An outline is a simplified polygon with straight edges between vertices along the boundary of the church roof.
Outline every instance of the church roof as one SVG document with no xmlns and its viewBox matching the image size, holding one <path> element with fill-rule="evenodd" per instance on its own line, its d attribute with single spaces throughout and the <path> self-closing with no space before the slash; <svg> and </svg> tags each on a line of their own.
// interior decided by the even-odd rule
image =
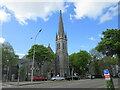
<svg viewBox="0 0 120 90">
<path fill-rule="evenodd" d="M 51 48 L 49 43 L 48 48 L 52 53 L 53 51 Z"/>
<path fill-rule="evenodd" d="M 65 35 L 64 34 L 64 27 L 62 17 L 62 11 L 60 9 L 60 14 L 59 23 L 58 32 L 59 36 Z"/>
</svg>

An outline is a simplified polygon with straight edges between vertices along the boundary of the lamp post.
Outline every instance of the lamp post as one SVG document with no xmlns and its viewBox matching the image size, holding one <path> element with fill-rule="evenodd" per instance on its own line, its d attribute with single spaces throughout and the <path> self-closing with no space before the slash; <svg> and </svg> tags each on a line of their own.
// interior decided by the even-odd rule
<svg viewBox="0 0 120 90">
<path fill-rule="evenodd" d="M 35 47 L 34 45 L 33 57 L 32 67 L 31 72 L 31 82 L 33 82 L 34 69 L 34 65 L 35 55 Z M 35 46 L 35 42 L 38 35 L 42 30 L 43 29 L 40 29 L 36 36 L 34 40 L 34 44 Z"/>
</svg>

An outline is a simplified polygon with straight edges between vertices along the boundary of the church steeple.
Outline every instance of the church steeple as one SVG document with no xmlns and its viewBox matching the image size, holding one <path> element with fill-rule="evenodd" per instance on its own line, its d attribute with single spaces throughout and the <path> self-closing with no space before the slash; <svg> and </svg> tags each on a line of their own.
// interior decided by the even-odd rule
<svg viewBox="0 0 120 90">
<path fill-rule="evenodd" d="M 69 75 L 69 62 L 68 57 L 67 42 L 67 36 L 64 31 L 64 27 L 62 17 L 62 13 L 60 9 L 59 25 L 58 26 L 58 34 L 56 34 L 56 61 L 55 59 L 56 67 L 55 65 L 56 70 L 56 74 L 58 74 L 59 72 L 60 76 L 64 76 Z"/>
<path fill-rule="evenodd" d="M 60 16 L 59 21 L 58 34 L 59 36 L 63 36 L 64 34 L 64 27 L 62 17 L 62 11 L 60 9 Z"/>
</svg>

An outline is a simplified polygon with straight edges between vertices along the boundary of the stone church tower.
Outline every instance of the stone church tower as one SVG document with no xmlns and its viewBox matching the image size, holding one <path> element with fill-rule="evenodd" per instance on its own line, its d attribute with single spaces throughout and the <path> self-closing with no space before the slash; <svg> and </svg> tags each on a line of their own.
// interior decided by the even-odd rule
<svg viewBox="0 0 120 90">
<path fill-rule="evenodd" d="M 56 65 L 55 63 L 56 67 L 56 74 L 59 74 L 61 76 L 65 76 L 69 75 L 70 71 L 69 70 L 69 63 L 68 56 L 67 41 L 67 36 L 64 31 L 64 27 L 62 17 L 62 13 L 60 10 L 60 16 L 59 20 L 58 33 L 56 35 L 56 61 L 55 59 Z"/>
</svg>

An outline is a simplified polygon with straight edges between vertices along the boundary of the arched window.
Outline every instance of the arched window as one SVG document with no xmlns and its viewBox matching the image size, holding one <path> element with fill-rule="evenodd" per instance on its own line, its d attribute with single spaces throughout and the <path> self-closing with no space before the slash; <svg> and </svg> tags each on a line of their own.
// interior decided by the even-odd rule
<svg viewBox="0 0 120 90">
<path fill-rule="evenodd" d="M 57 49 L 60 49 L 58 47 L 58 43 L 57 45 Z"/>
<path fill-rule="evenodd" d="M 63 44 L 63 50 L 64 48 L 64 42 Z"/>
<path fill-rule="evenodd" d="M 60 49 L 60 44 L 59 42 L 58 49 Z"/>
</svg>

